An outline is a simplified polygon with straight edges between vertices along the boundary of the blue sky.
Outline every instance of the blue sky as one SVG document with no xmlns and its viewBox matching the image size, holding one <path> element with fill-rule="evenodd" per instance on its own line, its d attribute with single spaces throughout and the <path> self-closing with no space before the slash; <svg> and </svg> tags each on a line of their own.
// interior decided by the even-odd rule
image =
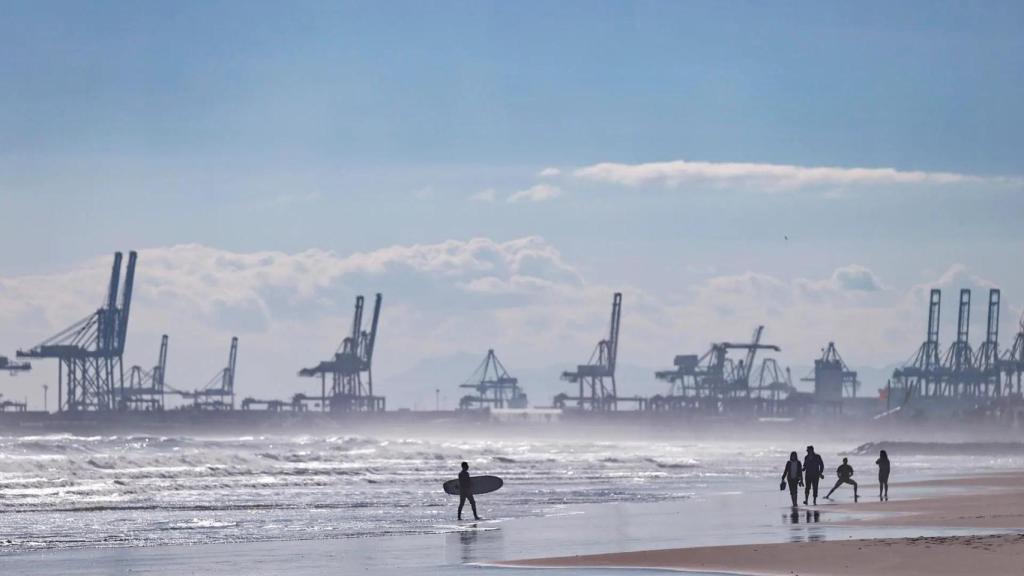
<svg viewBox="0 0 1024 576">
<path fill-rule="evenodd" d="M 466 304 L 473 280 L 456 283 L 433 267 L 400 262 L 405 272 L 338 283 L 323 278 L 323 293 L 298 290 L 283 307 L 258 284 L 240 302 L 230 283 L 209 297 L 241 306 L 227 315 L 250 320 L 224 327 L 215 320 L 182 327 L 217 342 L 242 325 L 271 347 L 289 317 L 327 308 L 327 323 L 345 324 L 353 285 L 395 293 L 408 311 L 429 306 L 471 326 L 475 307 L 494 311 L 492 329 L 524 329 L 504 335 L 513 360 L 531 369 L 587 356 L 568 334 L 547 358 L 530 345 L 530 307 L 600 311 L 593 327 L 600 331 L 608 292 L 623 287 L 652 302 L 636 336 L 665 339 L 636 350 L 635 363 L 650 366 L 682 346 L 703 347 L 713 333 L 766 322 L 789 342 L 793 363 L 807 364 L 817 341 L 801 334 L 801 300 L 788 292 L 779 302 L 763 305 L 766 277 L 806 298 L 806 283 L 838 290 L 851 266 L 867 269 L 879 289 L 819 311 L 827 328 L 862 364 L 885 365 L 909 356 L 920 321 L 915 289 L 942 281 L 1004 288 L 1004 326 L 1014 326 L 1024 295 L 1024 274 L 1019 269 L 1024 167 L 1024 8 L 1019 3 L 905 2 L 901 3 L 591 2 L 288 3 L 220 2 L 5 2 L 0 9 L 0 243 L 0 277 L 13 286 L 5 294 L 36 294 L 25 286 L 86 273 L 116 249 L 143 248 L 162 261 L 166 275 L 197 269 L 175 245 L 194 244 L 238 258 L 271 251 L 294 259 L 310 250 L 329 251 L 341 262 L 357 253 L 383 258 L 386 250 L 486 239 L 511 263 L 525 253 L 546 263 L 539 270 L 509 264 L 502 281 L 531 278 L 554 283 L 547 293 Z M 11 328 L 44 303 L 8 302 L 0 348 L 8 354 L 89 310 L 50 310 L 30 331 Z M 407 366 L 394 359 L 394 373 L 430 356 L 469 353 L 478 342 L 447 333 L 430 346 L 409 334 Z M 716 301 L 706 289 L 745 278 L 744 303 Z M 158 314 L 139 310 L 139 333 L 159 334 Z M 892 326 L 846 325 L 867 309 Z M 873 333 L 891 333 L 892 350 L 872 345 Z M 433 300 L 405 287 L 437 284 Z M 818 178 L 818 167 L 836 167 L 841 171 Z M 214 266 L 202 276 L 230 274 Z M 252 384 L 270 393 L 270 379 Z M 599 174 L 587 167 L 614 163 Z"/>
</svg>

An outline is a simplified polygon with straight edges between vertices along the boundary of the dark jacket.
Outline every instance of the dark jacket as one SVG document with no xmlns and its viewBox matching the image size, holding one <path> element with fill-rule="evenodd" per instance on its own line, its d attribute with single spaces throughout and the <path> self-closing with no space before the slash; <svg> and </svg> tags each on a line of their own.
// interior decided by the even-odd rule
<svg viewBox="0 0 1024 576">
<path fill-rule="evenodd" d="M 876 462 L 879 468 L 879 477 L 888 477 L 890 473 L 890 460 L 886 459 L 879 458 Z"/>
<path fill-rule="evenodd" d="M 804 471 L 808 480 L 816 480 L 822 477 L 825 469 L 822 458 L 819 454 L 815 453 L 805 456 L 803 465 Z"/>
<path fill-rule="evenodd" d="M 803 468 L 799 460 L 788 460 L 784 469 L 782 476 L 782 480 L 790 480 L 794 482 L 803 480 L 802 479 Z M 790 476 L 791 466 L 795 466 L 795 474 Z"/>
</svg>

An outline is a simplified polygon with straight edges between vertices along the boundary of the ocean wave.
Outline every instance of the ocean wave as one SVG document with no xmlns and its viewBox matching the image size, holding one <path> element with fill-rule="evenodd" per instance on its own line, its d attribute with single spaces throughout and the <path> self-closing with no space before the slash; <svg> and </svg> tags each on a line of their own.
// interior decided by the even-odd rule
<svg viewBox="0 0 1024 576">
<path fill-rule="evenodd" d="M 877 455 L 879 451 L 886 450 L 888 454 L 915 455 L 957 455 L 980 456 L 1015 456 L 1024 455 L 1024 443 L 1018 442 L 970 442 L 956 443 L 934 442 L 882 441 L 866 443 L 841 454 L 858 456 L 865 455 Z"/>
<path fill-rule="evenodd" d="M 664 469 L 691 469 L 699 467 L 698 463 L 692 460 L 686 461 L 678 461 L 674 462 L 668 461 L 663 461 L 653 458 L 645 458 L 644 461 L 654 464 L 656 467 Z"/>
<path fill-rule="evenodd" d="M 714 476 L 731 479 L 774 475 L 779 451 L 772 448 L 718 451 L 695 445 L 641 442 L 593 442 L 582 440 L 490 441 L 376 437 L 359 435 L 271 437 L 202 438 L 146 435 L 87 437 L 62 435 L 0 439 L 0 488 L 5 536 L 13 540 L 1 553 L 31 549 L 38 543 L 47 548 L 245 541 L 444 532 L 440 521 L 452 512 L 453 499 L 441 491 L 442 482 L 456 476 L 459 461 L 469 461 L 475 474 L 496 474 L 506 479 L 501 493 L 481 499 L 496 516 L 508 518 L 547 514 L 559 506 L 608 502 L 653 502 L 690 497 Z"/>
</svg>

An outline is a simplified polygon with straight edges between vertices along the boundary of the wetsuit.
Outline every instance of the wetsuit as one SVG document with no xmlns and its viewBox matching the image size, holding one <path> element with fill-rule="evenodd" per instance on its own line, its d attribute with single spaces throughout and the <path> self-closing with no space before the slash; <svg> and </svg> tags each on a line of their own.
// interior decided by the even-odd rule
<svg viewBox="0 0 1024 576">
<path fill-rule="evenodd" d="M 461 520 L 463 508 L 467 499 L 471 506 L 475 519 L 479 519 L 477 514 L 477 510 L 474 497 L 473 496 L 470 476 L 468 470 L 463 470 L 458 474 L 459 484 L 459 489 L 460 501 L 458 509 L 458 519 Z"/>
<path fill-rule="evenodd" d="M 797 506 L 798 496 L 798 487 L 802 480 L 802 467 L 799 460 L 788 460 L 783 475 L 784 480 L 788 483 L 793 508 Z"/>
<path fill-rule="evenodd" d="M 820 455 L 816 453 L 812 453 L 805 456 L 803 465 L 805 476 L 804 505 L 808 504 L 808 496 L 813 492 L 813 497 L 815 505 L 818 495 L 819 480 L 823 477 L 824 469 L 823 461 Z"/>
</svg>

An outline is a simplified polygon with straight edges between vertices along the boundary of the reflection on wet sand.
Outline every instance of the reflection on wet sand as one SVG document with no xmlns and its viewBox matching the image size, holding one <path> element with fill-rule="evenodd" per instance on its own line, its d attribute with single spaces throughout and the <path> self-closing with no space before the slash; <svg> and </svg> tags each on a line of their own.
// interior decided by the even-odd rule
<svg viewBox="0 0 1024 576">
<path fill-rule="evenodd" d="M 477 523 L 466 524 L 464 529 L 457 532 L 450 533 L 445 536 L 445 557 L 446 561 L 453 564 L 457 563 L 461 564 L 481 562 L 493 557 L 497 553 L 502 553 L 502 529 L 495 527 L 484 527 Z"/>
<path fill-rule="evenodd" d="M 821 541 L 825 540 L 824 528 L 814 525 L 820 523 L 820 512 L 816 510 L 802 510 L 795 508 L 788 514 L 783 514 L 782 517 L 783 524 L 791 526 L 789 541 L 794 542 L 801 542 L 805 541 L 812 542 Z M 799 526 L 803 524 L 802 528 Z"/>
</svg>

